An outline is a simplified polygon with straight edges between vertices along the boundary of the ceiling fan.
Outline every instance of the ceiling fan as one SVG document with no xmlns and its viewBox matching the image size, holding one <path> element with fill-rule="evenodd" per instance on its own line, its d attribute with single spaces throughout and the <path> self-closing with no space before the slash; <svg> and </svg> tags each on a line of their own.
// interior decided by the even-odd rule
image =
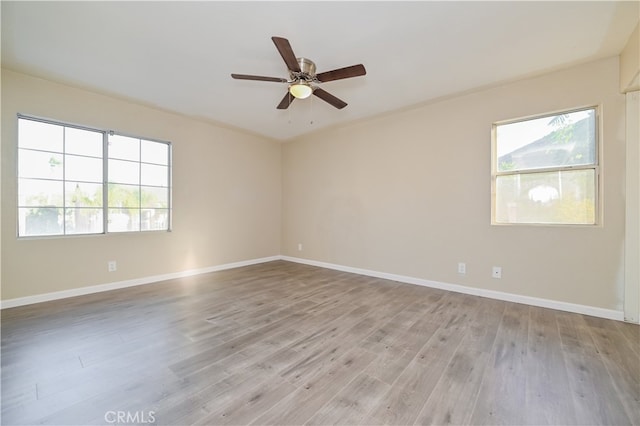
<svg viewBox="0 0 640 426">
<path fill-rule="evenodd" d="M 350 66 L 316 74 L 316 66 L 314 62 L 304 57 L 296 58 L 288 39 L 273 36 L 272 40 L 287 66 L 289 73 L 289 79 L 240 74 L 230 74 L 233 79 L 287 83 L 289 85 L 287 93 L 278 105 L 277 109 L 287 109 L 295 98 L 304 99 L 313 94 L 340 110 L 348 104 L 321 88 L 316 84 L 337 80 L 366 75 L 365 67 L 361 64 Z"/>
</svg>

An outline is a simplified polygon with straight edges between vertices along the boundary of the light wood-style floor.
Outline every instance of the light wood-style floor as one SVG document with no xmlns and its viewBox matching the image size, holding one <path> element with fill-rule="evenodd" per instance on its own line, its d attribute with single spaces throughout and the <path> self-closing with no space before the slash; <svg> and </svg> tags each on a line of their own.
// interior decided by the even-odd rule
<svg viewBox="0 0 640 426">
<path fill-rule="evenodd" d="M 438 290 L 280 261 L 177 280 L 2 311 L 2 424 L 198 424 L 613 424 L 640 424 L 640 326 Z"/>
</svg>

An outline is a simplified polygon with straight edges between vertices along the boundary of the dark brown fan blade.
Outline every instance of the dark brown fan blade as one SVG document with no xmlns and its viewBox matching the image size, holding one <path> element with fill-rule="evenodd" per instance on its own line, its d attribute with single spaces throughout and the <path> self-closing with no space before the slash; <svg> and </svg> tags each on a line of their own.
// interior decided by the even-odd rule
<svg viewBox="0 0 640 426">
<path fill-rule="evenodd" d="M 316 88 L 313 93 L 316 96 L 327 102 L 336 108 L 341 109 L 347 106 L 347 103 L 332 95 L 326 91 L 320 88 Z"/>
<path fill-rule="evenodd" d="M 321 82 L 325 82 L 342 79 L 360 76 L 367 74 L 365 68 L 362 64 L 357 64 L 359 65 L 355 65 L 334 70 L 320 73 L 315 76 Z"/>
<path fill-rule="evenodd" d="M 275 36 L 271 38 L 287 66 L 289 70 L 296 72 L 300 72 L 301 70 L 294 53 L 288 40 L 284 38 Z"/>
<path fill-rule="evenodd" d="M 286 94 L 284 97 L 279 104 L 278 103 L 277 109 L 287 109 L 291 103 L 292 103 L 295 98 L 291 95 L 289 91 L 288 90 Z"/>
<path fill-rule="evenodd" d="M 231 77 L 235 79 L 246 80 L 264 81 L 271 82 L 277 82 L 286 83 L 287 81 L 286 79 L 282 78 L 271 77 L 259 76 L 250 75 L 238 74 L 231 74 Z"/>
</svg>

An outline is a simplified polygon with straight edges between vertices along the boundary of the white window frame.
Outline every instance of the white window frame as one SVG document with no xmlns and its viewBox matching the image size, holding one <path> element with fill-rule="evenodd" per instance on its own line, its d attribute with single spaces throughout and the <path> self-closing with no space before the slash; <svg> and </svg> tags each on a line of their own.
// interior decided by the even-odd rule
<svg viewBox="0 0 640 426">
<path fill-rule="evenodd" d="M 172 172 L 172 147 L 170 143 L 123 133 L 111 131 L 107 131 L 105 137 L 105 164 L 103 168 L 104 172 L 105 191 L 105 210 L 107 227 L 105 228 L 107 233 L 151 232 L 156 232 L 171 231 L 172 203 L 171 192 L 172 184 L 171 180 Z M 108 189 L 109 185 L 118 183 L 111 181 L 108 174 L 109 169 L 108 164 L 110 160 L 122 161 L 124 162 L 135 163 L 139 165 L 139 181 L 135 184 L 129 184 L 129 186 L 137 186 L 140 192 L 140 206 L 137 208 L 138 212 L 139 229 L 131 231 L 121 231 L 119 230 L 109 231 L 109 211 L 117 208 L 109 205 L 108 194 Z M 142 230 L 142 215 L 145 210 L 155 210 L 152 208 L 142 206 L 142 188 L 146 188 L 155 187 L 152 185 L 143 185 L 142 180 L 142 165 L 167 167 L 167 192 L 167 229 L 153 230 Z M 113 157 L 109 153 L 109 136 L 120 136 L 132 139 L 138 139 L 140 143 L 138 160 L 129 160 Z M 164 144 L 168 146 L 167 154 L 168 156 L 166 165 L 144 161 L 142 158 L 142 142 L 150 142 Z M 165 188 L 164 186 L 154 186 L 160 188 Z"/>
<path fill-rule="evenodd" d="M 32 206 L 21 206 L 19 197 L 20 181 L 21 177 L 19 167 L 16 167 L 16 210 L 18 214 L 16 220 L 16 238 L 23 239 L 65 238 L 81 236 L 93 236 L 111 234 L 118 234 L 160 232 L 172 232 L 172 224 L 173 199 L 172 194 L 172 173 L 173 169 L 172 146 L 171 142 L 144 137 L 130 135 L 112 130 L 102 129 L 23 114 L 18 113 L 17 118 L 17 124 L 22 120 L 27 120 L 69 128 L 90 131 L 102 134 L 102 181 L 98 184 L 102 184 L 102 206 L 95 209 L 102 209 L 103 217 L 103 227 L 102 232 L 74 233 L 67 233 L 63 224 L 62 233 L 48 234 L 20 235 L 20 218 L 19 209 Z M 165 144 L 168 148 L 167 169 L 167 228 L 156 230 L 143 230 L 109 231 L 108 168 L 109 155 L 108 150 L 109 135 L 115 135 L 138 139 L 150 142 Z M 16 165 L 19 166 L 20 152 L 25 149 L 34 150 L 29 148 L 22 148 L 19 143 L 20 134 L 16 140 Z M 64 192 L 67 181 L 64 167 L 62 180 Z M 66 153 L 63 146 L 62 156 Z M 142 206 L 138 210 L 143 211 Z M 63 191 L 63 201 L 65 196 Z"/>
<path fill-rule="evenodd" d="M 600 173 L 601 165 L 601 148 L 602 144 L 600 107 L 596 104 L 582 107 L 562 110 L 496 122 L 492 123 L 491 134 L 491 225 L 504 226 L 539 226 L 562 227 L 601 227 L 602 207 L 600 202 L 602 189 Z M 553 166 L 541 168 L 498 171 L 497 127 L 501 125 L 510 124 L 543 118 L 549 118 L 559 115 L 589 110 L 594 110 L 594 119 L 595 127 L 594 132 L 595 142 L 594 163 L 585 165 L 563 166 Z M 572 171 L 578 170 L 594 170 L 594 223 L 569 223 L 537 222 L 501 222 L 496 220 L 497 200 L 497 179 L 502 176 L 529 175 L 541 173 Z"/>
</svg>

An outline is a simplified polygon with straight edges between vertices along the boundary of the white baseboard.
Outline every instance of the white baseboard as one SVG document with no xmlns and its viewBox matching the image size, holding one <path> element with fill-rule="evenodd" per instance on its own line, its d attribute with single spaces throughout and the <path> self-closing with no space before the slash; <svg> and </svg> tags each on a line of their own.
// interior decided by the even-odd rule
<svg viewBox="0 0 640 426">
<path fill-rule="evenodd" d="M 218 265 L 204 268 L 194 269 L 173 273 L 163 274 L 128 280 L 72 289 L 24 297 L 5 300 L 0 301 L 0 309 L 4 309 L 60 299 L 85 295 L 118 289 L 135 286 L 155 283 L 161 281 L 186 277 L 213 272 L 268 262 L 281 259 L 281 255 L 268 257 Z"/>
<path fill-rule="evenodd" d="M 624 313 L 620 311 L 539 298 L 497 291 L 440 282 L 364 269 L 311 260 L 287 256 L 279 256 L 282 260 L 346 272 L 417 285 L 461 293 L 489 298 L 540 307 L 581 314 L 620 321 L 624 321 Z"/>
<path fill-rule="evenodd" d="M 539 298 L 453 284 L 382 272 L 293 257 L 277 255 L 269 257 L 255 259 L 172 273 L 151 276 L 135 279 L 60 291 L 0 301 L 0 309 L 10 308 L 66 298 L 79 296 L 163 281 L 258 264 L 278 260 L 282 260 L 346 272 L 379 278 L 450 291 L 495 299 L 570 312 L 620 321 L 624 321 L 624 313 L 620 311 Z"/>
</svg>

